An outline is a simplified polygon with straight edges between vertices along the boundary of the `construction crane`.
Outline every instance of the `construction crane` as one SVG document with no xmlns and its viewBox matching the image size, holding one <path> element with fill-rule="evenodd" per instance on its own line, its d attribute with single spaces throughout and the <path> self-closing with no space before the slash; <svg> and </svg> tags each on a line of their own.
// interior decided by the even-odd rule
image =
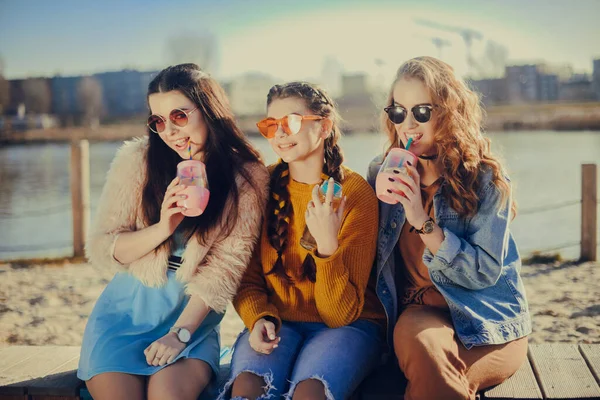
<svg viewBox="0 0 600 400">
<path fill-rule="evenodd" d="M 415 19 L 414 22 L 420 25 L 425 26 L 436 29 L 459 34 L 462 38 L 465 44 L 467 52 L 467 61 L 469 68 L 475 67 L 479 70 L 480 69 L 478 65 L 472 56 L 471 47 L 474 40 L 480 40 L 483 38 L 483 34 L 477 31 L 472 29 L 453 26 L 442 24 L 432 21 L 421 19 Z"/>
</svg>

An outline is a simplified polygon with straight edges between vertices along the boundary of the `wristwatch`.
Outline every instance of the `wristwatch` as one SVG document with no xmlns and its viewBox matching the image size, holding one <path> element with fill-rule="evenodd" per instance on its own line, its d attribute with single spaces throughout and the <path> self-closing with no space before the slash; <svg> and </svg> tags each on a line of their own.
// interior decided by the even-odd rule
<svg viewBox="0 0 600 400">
<path fill-rule="evenodd" d="M 179 327 L 172 327 L 169 331 L 169 333 L 174 332 L 177 336 L 178 340 L 183 343 L 188 343 L 191 338 L 191 334 L 189 330 L 185 328 Z"/>
<path fill-rule="evenodd" d="M 413 231 L 419 234 L 430 234 L 434 229 L 435 223 L 431 217 L 427 221 L 426 220 L 421 228 L 422 229 L 416 229 Z"/>
</svg>

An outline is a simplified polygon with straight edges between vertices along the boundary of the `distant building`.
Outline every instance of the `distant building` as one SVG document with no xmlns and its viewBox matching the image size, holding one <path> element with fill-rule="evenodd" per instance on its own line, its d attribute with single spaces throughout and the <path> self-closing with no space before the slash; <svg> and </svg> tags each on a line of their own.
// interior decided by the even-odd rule
<svg viewBox="0 0 600 400">
<path fill-rule="evenodd" d="M 45 78 L 30 78 L 26 79 L 8 80 L 10 94 L 7 107 L 3 112 L 9 115 L 14 115 L 22 113 L 33 114 L 46 114 L 51 112 L 52 90 L 49 79 Z"/>
<path fill-rule="evenodd" d="M 102 88 L 104 108 L 107 115 L 113 117 L 120 117 L 141 114 L 147 111 L 146 97 L 148 84 L 152 77 L 151 73 L 144 73 L 132 70 L 123 70 L 121 71 L 100 73 L 92 76 L 99 81 Z"/>
<path fill-rule="evenodd" d="M 505 70 L 506 72 L 507 99 L 509 103 L 514 104 L 534 102 L 538 101 L 540 97 L 539 90 L 539 82 L 540 74 L 536 65 L 519 65 L 515 66 L 507 66 Z"/>
<path fill-rule="evenodd" d="M 371 92 L 369 87 L 368 76 L 365 74 L 354 74 L 350 75 L 342 75 L 342 97 L 346 97 L 361 96 L 367 94 Z"/>
<path fill-rule="evenodd" d="M 82 77 L 55 77 L 50 79 L 50 85 L 52 89 L 52 113 L 60 116 L 73 115 L 77 114 L 79 112 L 78 103 L 78 84 Z"/>
<path fill-rule="evenodd" d="M 559 77 L 556 75 L 539 74 L 539 96 L 538 100 L 544 102 L 553 102 L 559 100 Z"/>
<path fill-rule="evenodd" d="M 505 78 L 500 78 L 496 79 L 490 79 L 474 80 L 470 81 L 471 88 L 480 94 L 484 105 L 487 106 L 502 104 L 507 103 L 507 87 Z"/>
<path fill-rule="evenodd" d="M 342 119 L 342 129 L 346 132 L 369 132 L 378 130 L 379 126 L 379 117 L 382 107 L 381 100 L 376 92 L 375 93 L 368 76 L 365 74 L 342 75 L 342 96 L 336 100 Z"/>
<path fill-rule="evenodd" d="M 229 82 L 226 87 L 234 114 L 240 116 L 265 114 L 266 110 L 266 101 L 268 93 L 271 87 L 277 83 L 273 77 L 262 73 L 252 72 L 240 76 Z"/>
<path fill-rule="evenodd" d="M 600 101 L 600 59 L 597 59 L 593 60 L 593 75 L 592 80 L 593 90 L 597 101 Z"/>
<path fill-rule="evenodd" d="M 571 101 L 575 102 L 582 101 L 592 101 L 596 99 L 596 95 L 592 87 L 592 80 L 590 80 L 589 76 L 585 74 L 575 74 L 567 82 L 563 82 L 560 87 L 559 97 L 561 101 Z"/>
<path fill-rule="evenodd" d="M 5 109 L 4 108 L 4 113 L 8 115 L 17 115 L 20 105 L 25 103 L 25 96 L 23 86 L 23 79 L 18 79 L 16 80 L 9 80 L 9 90 L 10 96 L 9 101 Z"/>
</svg>

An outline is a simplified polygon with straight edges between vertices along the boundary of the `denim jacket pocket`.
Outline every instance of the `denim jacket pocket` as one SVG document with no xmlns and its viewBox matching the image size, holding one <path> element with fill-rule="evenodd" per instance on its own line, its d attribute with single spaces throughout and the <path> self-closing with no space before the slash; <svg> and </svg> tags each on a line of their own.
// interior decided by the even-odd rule
<svg viewBox="0 0 600 400">
<path fill-rule="evenodd" d="M 511 291 L 515 299 L 518 303 L 520 307 L 520 313 L 523 313 L 527 311 L 527 305 L 524 297 L 511 280 L 507 275 L 508 274 L 502 274 L 501 277 L 504 281 L 505 283 Z"/>
</svg>

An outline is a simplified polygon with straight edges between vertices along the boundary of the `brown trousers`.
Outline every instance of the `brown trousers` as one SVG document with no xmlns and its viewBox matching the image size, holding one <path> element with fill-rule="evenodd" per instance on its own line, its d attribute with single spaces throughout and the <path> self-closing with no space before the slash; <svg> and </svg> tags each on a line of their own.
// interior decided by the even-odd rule
<svg viewBox="0 0 600 400">
<path fill-rule="evenodd" d="M 464 399 L 475 399 L 477 391 L 501 383 L 517 371 L 527 357 L 527 337 L 500 345 L 477 346 L 467 350 L 455 334 L 449 310 L 432 306 L 410 304 L 400 316 L 395 327 L 394 336 L 394 348 L 400 366 L 408 381 L 405 396 L 405 400 Z"/>
</svg>

